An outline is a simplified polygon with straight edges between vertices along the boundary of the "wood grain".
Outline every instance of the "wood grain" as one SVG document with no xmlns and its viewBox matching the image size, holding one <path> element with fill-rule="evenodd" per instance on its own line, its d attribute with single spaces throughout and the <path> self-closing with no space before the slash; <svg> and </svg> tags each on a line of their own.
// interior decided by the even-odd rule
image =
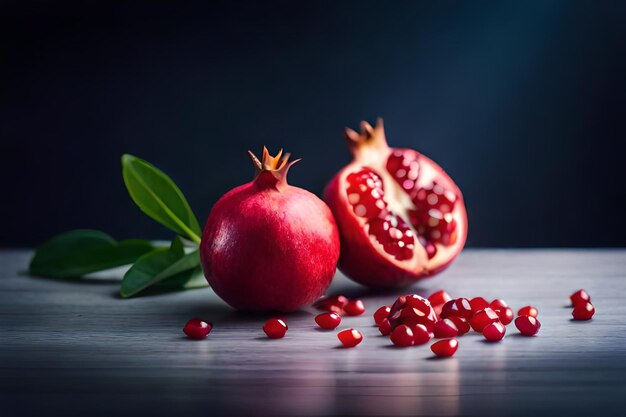
<svg viewBox="0 0 626 417">
<path fill-rule="evenodd" d="M 445 360 L 434 360 L 427 346 L 397 350 L 372 327 L 371 313 L 380 305 L 391 303 L 397 294 L 372 294 L 338 274 L 330 292 L 362 297 L 369 311 L 363 317 L 345 318 L 340 328 L 353 327 L 364 332 L 364 342 L 355 349 L 339 349 L 335 333 L 315 330 L 311 310 L 287 316 L 289 331 L 284 340 L 267 340 L 260 329 L 265 318 L 236 313 L 215 297 L 210 289 L 154 294 L 124 301 L 117 296 L 119 272 L 83 282 L 64 282 L 24 276 L 30 251 L 0 251 L 0 416 L 82 415 L 87 416 L 151 415 L 220 416 L 345 415 L 390 416 L 423 415 L 443 416 L 460 415 L 526 416 L 531 415 L 622 415 L 626 396 L 626 250 L 466 250 L 447 272 L 410 290 L 424 295 L 442 287 L 455 296 L 502 297 L 515 309 L 530 303 L 539 308 L 542 330 L 536 338 L 519 337 L 513 325 L 503 343 L 487 344 L 476 333 L 462 337 L 456 357 Z M 598 313 L 592 322 L 572 322 L 567 295 L 583 287 L 591 294 Z M 185 340 L 180 329 L 194 315 L 214 322 L 214 330 L 206 341 Z"/>
</svg>

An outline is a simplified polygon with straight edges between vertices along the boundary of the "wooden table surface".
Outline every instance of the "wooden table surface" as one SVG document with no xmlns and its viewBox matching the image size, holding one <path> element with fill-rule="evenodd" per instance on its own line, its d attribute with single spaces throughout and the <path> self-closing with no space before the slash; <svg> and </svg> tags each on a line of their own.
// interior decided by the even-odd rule
<svg viewBox="0 0 626 417">
<path fill-rule="evenodd" d="M 220 301 L 209 289 L 150 295 L 124 301 L 117 296 L 119 273 L 86 282 L 62 282 L 25 276 L 30 251 L 0 251 L 0 415 L 5 417 L 62 415 L 103 416 L 137 415 L 166 416 L 208 416 L 231 415 L 256 416 L 306 415 L 429 416 L 468 415 L 520 416 L 541 415 L 588 416 L 593 415 L 626 416 L 626 250 L 466 250 L 448 271 L 409 290 L 427 295 L 443 287 L 453 296 L 504 298 L 515 309 L 527 304 L 538 306 L 542 328 L 537 338 L 521 337 L 512 324 L 502 343 L 486 344 L 478 334 L 463 335 L 455 358 L 434 360 L 428 346 L 396 349 L 372 325 L 371 313 L 380 305 L 391 303 L 397 294 L 372 294 L 338 274 L 329 292 L 362 297 L 368 310 L 362 317 L 345 318 L 340 328 L 353 327 L 362 330 L 365 339 L 356 349 L 340 349 L 334 332 L 316 331 L 311 310 L 287 316 L 290 331 L 283 340 L 268 340 L 260 330 L 265 318 L 238 314 Z M 591 322 L 571 322 L 571 309 L 567 307 L 569 293 L 583 287 L 591 294 L 598 313 Z M 186 340 L 180 329 L 194 315 L 214 322 L 214 331 L 203 341 Z"/>
</svg>

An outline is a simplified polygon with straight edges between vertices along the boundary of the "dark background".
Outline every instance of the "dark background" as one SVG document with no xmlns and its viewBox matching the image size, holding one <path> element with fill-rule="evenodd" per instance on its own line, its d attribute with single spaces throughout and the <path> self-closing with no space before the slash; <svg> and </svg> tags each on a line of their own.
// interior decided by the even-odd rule
<svg viewBox="0 0 626 417">
<path fill-rule="evenodd" d="M 56 233 L 75 228 L 98 228 L 118 237 L 168 238 L 170 233 L 143 215 L 129 199 L 121 179 L 119 156 L 125 152 L 136 154 L 166 171 L 182 189 L 203 225 L 210 208 L 223 192 L 250 179 L 253 172 L 245 151 L 284 147 L 304 160 L 290 172 L 290 182 L 317 192 L 350 159 L 341 135 L 344 125 L 356 127 L 360 120 L 384 116 L 389 140 L 393 145 L 414 147 L 438 161 L 459 184 L 466 198 L 470 222 L 469 246 L 626 246 L 626 174 L 624 166 L 626 131 L 626 2 L 592 1 L 485 2 L 264 2 L 255 3 L 223 2 L 195 5 L 184 2 L 75 3 L 43 2 L 3 2 L 0 26 L 2 33 L 0 124 L 1 231 L 0 246 L 35 245 Z"/>
</svg>

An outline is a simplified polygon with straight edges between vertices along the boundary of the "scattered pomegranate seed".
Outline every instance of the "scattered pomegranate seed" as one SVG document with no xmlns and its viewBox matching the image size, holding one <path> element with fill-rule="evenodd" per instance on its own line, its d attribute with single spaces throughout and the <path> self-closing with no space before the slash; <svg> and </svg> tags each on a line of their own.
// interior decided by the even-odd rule
<svg viewBox="0 0 626 417">
<path fill-rule="evenodd" d="M 316 316 L 315 321 L 321 329 L 332 330 L 338 327 L 341 322 L 341 317 L 335 313 L 328 312 L 326 313 L 322 313 Z"/>
<path fill-rule="evenodd" d="M 428 342 L 432 339 L 434 335 L 430 332 L 428 330 L 423 324 L 418 324 L 410 328 L 413 333 L 413 337 L 414 345 L 422 345 Z"/>
<path fill-rule="evenodd" d="M 538 333 L 541 326 L 540 322 L 534 317 L 525 315 L 524 316 L 520 316 L 515 319 L 515 325 L 522 335 L 527 336 L 533 336 Z"/>
<path fill-rule="evenodd" d="M 442 305 L 451 300 L 453 299 L 451 297 L 446 291 L 442 290 L 438 290 L 429 296 L 428 299 L 432 306 Z"/>
<path fill-rule="evenodd" d="M 500 322 L 505 326 L 509 324 L 513 321 L 514 317 L 514 315 L 513 311 L 510 307 L 506 307 L 506 308 L 495 310 L 499 317 Z"/>
<path fill-rule="evenodd" d="M 478 312 L 474 315 L 470 321 L 470 324 L 473 329 L 478 332 L 482 332 L 485 326 L 496 321 L 499 321 L 499 317 L 497 313 L 492 309 L 488 307 Z"/>
<path fill-rule="evenodd" d="M 572 313 L 573 319 L 579 321 L 586 321 L 591 319 L 595 313 L 595 309 L 593 305 L 589 302 L 583 303 L 582 302 L 575 305 Z"/>
<path fill-rule="evenodd" d="M 573 307 L 574 305 L 574 308 L 577 304 L 582 303 L 591 302 L 591 297 L 585 290 L 581 289 L 571 294 L 570 299 Z"/>
<path fill-rule="evenodd" d="M 393 344 L 400 347 L 406 347 L 414 345 L 414 335 L 411 329 L 406 325 L 398 325 L 391 333 L 390 338 Z"/>
<path fill-rule="evenodd" d="M 494 323 L 487 324 L 484 328 L 482 333 L 485 338 L 489 341 L 501 341 L 504 336 L 506 332 L 506 326 L 499 322 L 492 322 Z"/>
<path fill-rule="evenodd" d="M 390 334 L 392 330 L 392 326 L 387 318 L 386 318 L 381 321 L 381 322 L 379 326 L 379 330 L 382 335 L 386 336 Z"/>
<path fill-rule="evenodd" d="M 458 336 L 459 332 L 455 324 L 449 319 L 444 319 L 435 323 L 433 330 L 434 336 L 436 338 L 449 338 Z"/>
<path fill-rule="evenodd" d="M 488 307 L 489 307 L 489 302 L 485 299 L 482 297 L 476 297 L 472 299 L 471 298 L 470 303 L 473 313 L 483 310 Z"/>
<path fill-rule="evenodd" d="M 319 300 L 313 305 L 318 309 L 324 311 L 334 312 L 338 314 L 342 313 L 344 306 L 348 303 L 348 299 L 342 295 L 336 295 L 338 296 L 329 297 Z"/>
<path fill-rule="evenodd" d="M 449 321 L 450 320 L 454 323 L 458 330 L 458 336 L 461 336 L 469 332 L 470 328 L 470 324 L 469 323 L 466 319 L 460 317 L 456 317 L 454 316 L 449 318 Z"/>
<path fill-rule="evenodd" d="M 209 323 L 197 318 L 193 318 L 187 322 L 182 331 L 187 335 L 188 338 L 198 340 L 206 338 L 211 331 L 213 326 Z"/>
<path fill-rule="evenodd" d="M 504 309 L 508 307 L 508 305 L 504 300 L 500 299 L 494 299 L 489 305 L 490 308 L 494 310 L 499 310 Z"/>
<path fill-rule="evenodd" d="M 286 322 L 281 319 L 276 318 L 272 318 L 267 321 L 263 327 L 263 331 L 266 333 L 267 337 L 274 339 L 283 338 L 285 335 L 288 329 Z"/>
<path fill-rule="evenodd" d="M 357 346 L 364 339 L 360 331 L 350 328 L 349 329 L 345 329 L 337 333 L 337 337 L 343 345 L 343 346 L 347 348 L 351 348 Z"/>
<path fill-rule="evenodd" d="M 454 355 L 458 348 L 458 341 L 455 339 L 444 339 L 446 340 L 441 340 L 431 345 L 431 349 L 436 356 L 441 357 L 450 357 Z"/>
<path fill-rule="evenodd" d="M 525 306 L 519 309 L 517 315 L 520 316 L 525 316 L 538 317 L 538 311 L 535 307 L 528 305 L 530 306 Z"/>
<path fill-rule="evenodd" d="M 376 311 L 373 316 L 375 321 L 376 325 L 380 325 L 383 319 L 388 319 L 391 308 L 390 306 L 383 306 L 376 310 Z"/>
<path fill-rule="evenodd" d="M 457 299 L 448 301 L 447 303 L 443 305 L 440 316 L 445 319 L 454 316 L 464 318 L 470 318 L 473 314 L 471 305 L 469 301 L 465 298 L 459 298 Z"/>
<path fill-rule="evenodd" d="M 365 307 L 362 301 L 357 299 L 358 300 L 349 300 L 347 304 L 344 306 L 344 310 L 347 315 L 352 316 L 357 316 L 363 314 L 365 311 Z"/>
</svg>

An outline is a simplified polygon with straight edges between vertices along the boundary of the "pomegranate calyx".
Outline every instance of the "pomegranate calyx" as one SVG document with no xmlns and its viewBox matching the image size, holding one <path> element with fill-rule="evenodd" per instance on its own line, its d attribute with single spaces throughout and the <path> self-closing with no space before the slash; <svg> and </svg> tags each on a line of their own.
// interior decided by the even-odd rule
<svg viewBox="0 0 626 417">
<path fill-rule="evenodd" d="M 382 118 L 377 118 L 374 128 L 366 121 L 360 122 L 360 128 L 361 132 L 359 133 L 352 129 L 347 127 L 345 129 L 345 135 L 346 141 L 350 150 L 353 155 L 354 159 L 360 161 L 361 164 L 368 165 L 378 160 L 382 157 L 386 157 L 386 151 L 389 150 L 385 134 L 383 120 Z"/>
<path fill-rule="evenodd" d="M 254 153 L 249 150 L 248 153 L 256 170 L 255 184 L 261 188 L 273 188 L 280 191 L 283 187 L 287 186 L 287 174 L 290 167 L 301 159 L 289 161 L 290 156 L 289 152 L 284 154 L 282 148 L 275 157 L 271 155 L 265 146 L 264 148 L 261 161 L 258 159 Z"/>
</svg>

